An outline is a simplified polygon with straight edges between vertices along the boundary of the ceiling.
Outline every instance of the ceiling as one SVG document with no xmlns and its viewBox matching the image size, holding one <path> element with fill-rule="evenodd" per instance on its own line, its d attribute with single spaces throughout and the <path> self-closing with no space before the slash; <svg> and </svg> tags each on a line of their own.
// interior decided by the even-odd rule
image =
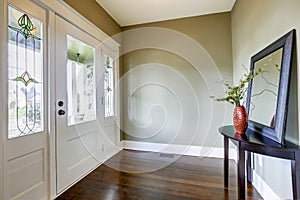
<svg viewBox="0 0 300 200">
<path fill-rule="evenodd" d="M 114 19 L 118 24 L 122 26 L 126 26 L 146 23 L 186 17 L 197 16 L 201 15 L 231 11 L 234 4 L 236 0 L 96 0 Z"/>
</svg>

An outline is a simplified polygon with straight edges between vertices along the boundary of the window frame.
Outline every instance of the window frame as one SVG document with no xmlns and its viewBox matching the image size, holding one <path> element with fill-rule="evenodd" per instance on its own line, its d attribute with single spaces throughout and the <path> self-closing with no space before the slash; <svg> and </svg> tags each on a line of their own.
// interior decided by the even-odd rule
<svg viewBox="0 0 300 200">
<path fill-rule="evenodd" d="M 5 63 L 3 69 L 3 75 L 2 77 L 5 82 L 4 87 L 5 87 L 4 94 L 5 102 L 4 100 L 5 106 L 5 122 L 4 120 L 5 126 L 5 136 L 6 140 L 15 140 L 19 138 L 27 137 L 32 136 L 39 134 L 44 134 L 48 132 L 48 123 L 47 119 L 48 115 L 48 89 L 47 85 L 48 81 L 48 48 L 47 44 L 48 39 L 47 28 L 47 18 L 45 12 L 39 12 L 33 7 L 28 6 L 17 3 L 15 6 L 13 2 L 8 1 L 8 2 L 4 4 L 4 11 L 5 17 L 4 19 L 5 23 L 3 24 L 4 30 L 3 46 L 4 44 L 4 57 L 3 62 Z M 43 102 L 43 118 L 42 116 L 43 129 L 40 131 L 15 137 L 9 138 L 9 112 L 8 114 L 9 107 L 8 103 L 9 89 L 9 78 L 8 74 L 9 72 L 8 68 L 9 62 L 8 55 L 9 46 L 8 48 L 9 41 L 8 32 L 9 28 L 8 26 L 9 10 L 9 6 L 42 22 L 42 50 L 43 54 L 42 67 L 42 73 L 41 71 L 42 81 L 43 84 L 42 89 L 43 97 L 41 98 Z M 39 7 L 38 3 L 36 6 Z"/>
<path fill-rule="evenodd" d="M 119 125 L 119 98 L 120 98 L 119 91 L 120 86 L 119 83 L 119 69 L 118 71 L 119 63 L 119 50 L 120 49 L 116 48 L 115 49 L 109 48 L 109 45 L 105 45 L 105 42 L 103 46 L 102 44 L 102 62 L 103 72 L 104 74 L 104 70 L 105 56 L 112 58 L 113 62 L 113 69 L 112 67 L 113 75 L 113 115 L 111 116 L 105 117 L 105 103 L 104 84 L 104 76 L 103 79 L 103 105 L 102 103 L 103 109 L 103 114 L 104 122 L 105 126 L 110 126 L 114 124 L 115 122 Z"/>
<path fill-rule="evenodd" d="M 41 63 L 42 65 L 40 69 L 41 70 L 41 74 L 40 74 L 42 79 L 40 83 L 41 85 L 42 83 L 41 89 L 42 97 L 39 99 L 41 100 L 40 105 L 43 105 L 41 111 L 42 115 L 43 115 L 41 120 L 42 124 L 41 130 L 34 132 L 34 131 L 24 134 L 20 133 L 20 135 L 13 137 L 9 137 L 10 130 L 9 129 L 9 122 L 10 124 L 9 115 L 9 111 L 8 113 L 9 107 L 8 102 L 7 103 L 6 107 L 7 111 L 6 118 L 6 132 L 6 136 L 8 140 L 12 139 L 41 133 L 45 133 L 47 128 L 46 120 L 47 114 L 46 116 L 47 108 L 47 103 L 45 95 L 47 94 L 46 82 L 47 82 L 46 76 L 47 62 L 46 63 L 47 57 L 46 50 L 47 48 L 46 43 L 47 39 L 46 30 L 46 22 L 47 24 L 46 18 L 44 18 L 43 14 L 39 14 L 38 12 L 33 9 L 21 8 L 11 3 L 8 3 L 6 7 L 7 19 L 7 24 L 8 26 L 9 13 L 9 8 L 14 9 L 19 12 L 23 14 L 27 14 L 29 17 L 34 18 L 40 21 L 42 26 L 41 29 L 41 43 L 42 51 L 41 49 L 42 57 L 42 61 Z M 9 40 L 8 33 L 10 29 L 7 25 L 7 27 L 6 28 L 6 50 L 5 48 L 6 54 L 6 72 L 6 76 L 5 80 L 7 81 L 6 86 L 7 91 L 6 94 L 6 100 L 8 101 L 9 98 L 9 90 L 10 82 L 8 73 L 10 72 L 9 61 L 9 48 L 10 50 L 9 44 L 10 38 Z M 17 76 L 19 76 L 22 72 L 21 70 Z M 33 77 L 31 78 L 34 78 L 33 74 L 31 74 Z"/>
</svg>

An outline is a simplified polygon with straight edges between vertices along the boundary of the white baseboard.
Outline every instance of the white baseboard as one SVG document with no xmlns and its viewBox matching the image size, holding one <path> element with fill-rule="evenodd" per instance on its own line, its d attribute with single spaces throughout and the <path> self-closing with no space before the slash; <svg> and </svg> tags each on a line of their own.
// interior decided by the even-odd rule
<svg viewBox="0 0 300 200">
<path fill-rule="evenodd" d="M 164 144 L 160 143 L 156 143 L 142 142 L 123 140 L 123 148 L 126 149 L 145 151 L 150 151 L 164 153 L 176 154 L 192 156 L 209 157 L 220 158 L 224 158 L 224 152 L 223 148 L 213 147 L 190 146 L 186 145 Z M 237 160 L 236 159 L 236 153 L 235 149 L 230 149 L 229 152 L 229 159 Z"/>
<path fill-rule="evenodd" d="M 253 171 L 253 179 L 252 184 L 259 193 L 263 198 L 263 199 L 268 200 L 279 200 L 280 198 L 269 186 L 255 171 L 254 169 Z"/>
<path fill-rule="evenodd" d="M 286 136 L 285 135 L 285 140 L 294 144 L 295 144 L 299 145 L 299 141 L 290 137 Z"/>
</svg>

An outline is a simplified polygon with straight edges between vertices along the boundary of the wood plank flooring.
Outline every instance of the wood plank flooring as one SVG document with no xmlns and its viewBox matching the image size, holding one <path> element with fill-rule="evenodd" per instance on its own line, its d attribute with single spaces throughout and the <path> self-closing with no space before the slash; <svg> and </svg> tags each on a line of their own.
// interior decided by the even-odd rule
<svg viewBox="0 0 300 200">
<path fill-rule="evenodd" d="M 236 165 L 234 161 L 230 161 L 229 183 L 229 187 L 224 190 L 223 181 L 223 159 L 209 158 L 205 158 L 148 152 L 123 150 L 96 169 L 91 173 L 57 198 L 57 200 L 116 200 L 120 199 L 139 200 L 159 200 L 200 199 L 231 199 L 237 199 Z M 248 184 L 247 193 L 247 199 L 263 199 L 254 188 Z"/>
</svg>

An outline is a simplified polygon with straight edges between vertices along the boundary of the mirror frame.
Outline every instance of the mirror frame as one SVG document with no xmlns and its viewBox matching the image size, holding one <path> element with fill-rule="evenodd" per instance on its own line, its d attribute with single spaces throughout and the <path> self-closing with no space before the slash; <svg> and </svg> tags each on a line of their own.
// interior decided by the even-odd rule
<svg viewBox="0 0 300 200">
<path fill-rule="evenodd" d="M 274 128 L 267 126 L 255 121 L 248 120 L 248 128 L 257 132 L 281 144 L 284 142 L 285 129 L 287 113 L 288 109 L 288 103 L 290 83 L 291 72 L 293 52 L 294 41 L 295 35 L 295 30 L 292 30 L 259 52 L 253 56 L 251 58 L 250 72 L 253 73 L 255 63 L 261 59 L 276 51 L 281 48 L 283 49 L 280 74 L 278 91 L 276 111 L 275 124 Z M 246 107 L 247 113 L 249 113 L 251 97 L 253 78 L 248 84 Z"/>
</svg>

